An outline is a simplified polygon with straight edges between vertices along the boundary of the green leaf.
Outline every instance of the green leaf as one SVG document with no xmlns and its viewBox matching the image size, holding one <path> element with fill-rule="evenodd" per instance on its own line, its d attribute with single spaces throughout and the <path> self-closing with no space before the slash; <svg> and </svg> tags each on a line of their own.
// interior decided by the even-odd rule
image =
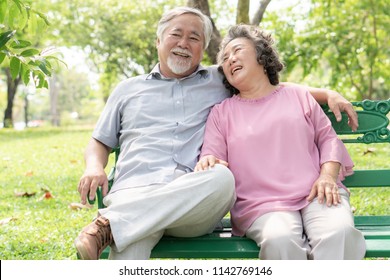
<svg viewBox="0 0 390 280">
<path fill-rule="evenodd" d="M 34 71 L 34 72 L 36 79 L 36 87 L 38 88 L 42 88 L 46 86 L 44 85 L 48 83 L 46 82 L 44 73 L 36 71 Z"/>
<path fill-rule="evenodd" d="M 10 70 L 12 79 L 16 79 L 19 74 L 21 64 L 19 59 L 16 57 L 12 57 L 10 61 Z"/>
<path fill-rule="evenodd" d="M 28 57 L 33 56 L 39 54 L 39 50 L 35 49 L 28 49 L 24 51 L 23 51 L 20 55 L 24 57 Z"/>
<path fill-rule="evenodd" d="M 11 31 L 7 31 L 3 33 L 0 34 L 0 48 L 1 48 L 15 35 L 16 31 L 17 30 L 13 30 Z"/>
<path fill-rule="evenodd" d="M 18 8 L 21 14 L 23 12 L 22 8 L 22 4 L 24 9 L 25 8 L 23 3 L 20 2 L 22 1 L 16 0 L 12 0 Z"/>
<path fill-rule="evenodd" d="M 51 76 L 51 72 L 48 68 L 48 66 L 46 62 L 42 61 L 38 66 L 42 71 L 45 75 L 50 76 Z"/>
<path fill-rule="evenodd" d="M 23 29 L 27 24 L 28 16 L 25 7 L 22 8 L 17 2 L 13 2 L 16 4 L 11 4 L 8 13 L 9 11 L 8 18 L 8 23 L 11 28 L 16 29 Z"/>
<path fill-rule="evenodd" d="M 16 41 L 11 43 L 10 46 L 11 48 L 16 49 L 22 49 L 30 46 L 33 44 L 29 41 L 23 40 L 18 40 Z"/>
<path fill-rule="evenodd" d="M 31 9 L 31 11 L 35 13 L 44 21 L 47 26 L 51 25 L 50 24 L 49 20 L 47 19 L 46 15 L 34 9 Z"/>
<path fill-rule="evenodd" d="M 49 89 L 49 85 L 47 80 L 45 79 L 42 86 L 44 88 Z"/>
<path fill-rule="evenodd" d="M 7 7 L 7 1 L 0 0 L 0 22 L 3 23 L 6 15 Z"/>
<path fill-rule="evenodd" d="M 6 54 L 2 52 L 0 52 L 0 66 L 1 64 L 4 60 L 6 56 Z"/>
<path fill-rule="evenodd" d="M 21 74 L 22 80 L 25 85 L 29 85 L 28 84 L 30 80 L 30 75 L 31 71 L 27 64 L 23 64 L 22 62 L 21 67 Z"/>
</svg>

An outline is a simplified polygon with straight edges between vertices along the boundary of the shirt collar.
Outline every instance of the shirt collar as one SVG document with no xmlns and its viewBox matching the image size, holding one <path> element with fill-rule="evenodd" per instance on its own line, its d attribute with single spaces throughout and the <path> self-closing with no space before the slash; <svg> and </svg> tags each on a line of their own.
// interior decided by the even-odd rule
<svg viewBox="0 0 390 280">
<path fill-rule="evenodd" d="M 160 64 L 158 63 L 146 77 L 146 80 L 153 79 L 164 80 L 171 80 L 173 79 L 164 77 L 160 71 Z M 201 65 L 199 65 L 196 71 L 190 75 L 186 77 L 185 77 L 181 79 L 185 79 L 193 77 L 198 74 L 202 76 L 202 77 L 206 77 L 207 76 L 209 71 L 206 68 Z"/>
</svg>

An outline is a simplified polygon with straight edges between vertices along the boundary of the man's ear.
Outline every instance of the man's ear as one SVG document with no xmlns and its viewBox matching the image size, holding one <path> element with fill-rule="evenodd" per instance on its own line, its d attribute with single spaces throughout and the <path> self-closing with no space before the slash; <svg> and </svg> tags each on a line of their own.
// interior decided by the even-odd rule
<svg viewBox="0 0 390 280">
<path fill-rule="evenodd" d="M 158 37 L 156 40 L 156 47 L 158 48 L 160 44 L 160 40 Z"/>
</svg>

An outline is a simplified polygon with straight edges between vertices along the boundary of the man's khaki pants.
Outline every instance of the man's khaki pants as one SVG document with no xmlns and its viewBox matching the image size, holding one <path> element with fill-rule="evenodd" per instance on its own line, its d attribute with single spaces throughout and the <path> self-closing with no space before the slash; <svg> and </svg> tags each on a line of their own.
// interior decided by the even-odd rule
<svg viewBox="0 0 390 280">
<path fill-rule="evenodd" d="M 99 211 L 101 215 L 109 220 L 115 243 L 111 248 L 110 259 L 148 259 L 154 246 L 156 245 L 163 235 L 182 237 L 193 237 L 212 232 L 217 223 L 229 212 L 235 201 L 235 194 L 234 177 L 228 168 L 222 165 L 217 165 L 209 170 L 185 174 L 182 170 L 177 170 L 177 179 L 166 185 L 154 185 L 121 190 L 108 195 L 104 199 L 104 204 L 108 207 Z"/>
</svg>

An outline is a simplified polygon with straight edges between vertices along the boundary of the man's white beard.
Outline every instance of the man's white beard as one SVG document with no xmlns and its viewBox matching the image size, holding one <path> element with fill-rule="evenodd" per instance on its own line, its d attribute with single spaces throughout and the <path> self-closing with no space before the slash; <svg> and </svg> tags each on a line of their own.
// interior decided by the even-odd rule
<svg viewBox="0 0 390 280">
<path fill-rule="evenodd" d="M 179 75 L 184 73 L 188 71 L 191 67 L 191 59 L 182 59 L 169 56 L 167 60 L 167 64 L 171 71 L 176 74 Z"/>
</svg>

